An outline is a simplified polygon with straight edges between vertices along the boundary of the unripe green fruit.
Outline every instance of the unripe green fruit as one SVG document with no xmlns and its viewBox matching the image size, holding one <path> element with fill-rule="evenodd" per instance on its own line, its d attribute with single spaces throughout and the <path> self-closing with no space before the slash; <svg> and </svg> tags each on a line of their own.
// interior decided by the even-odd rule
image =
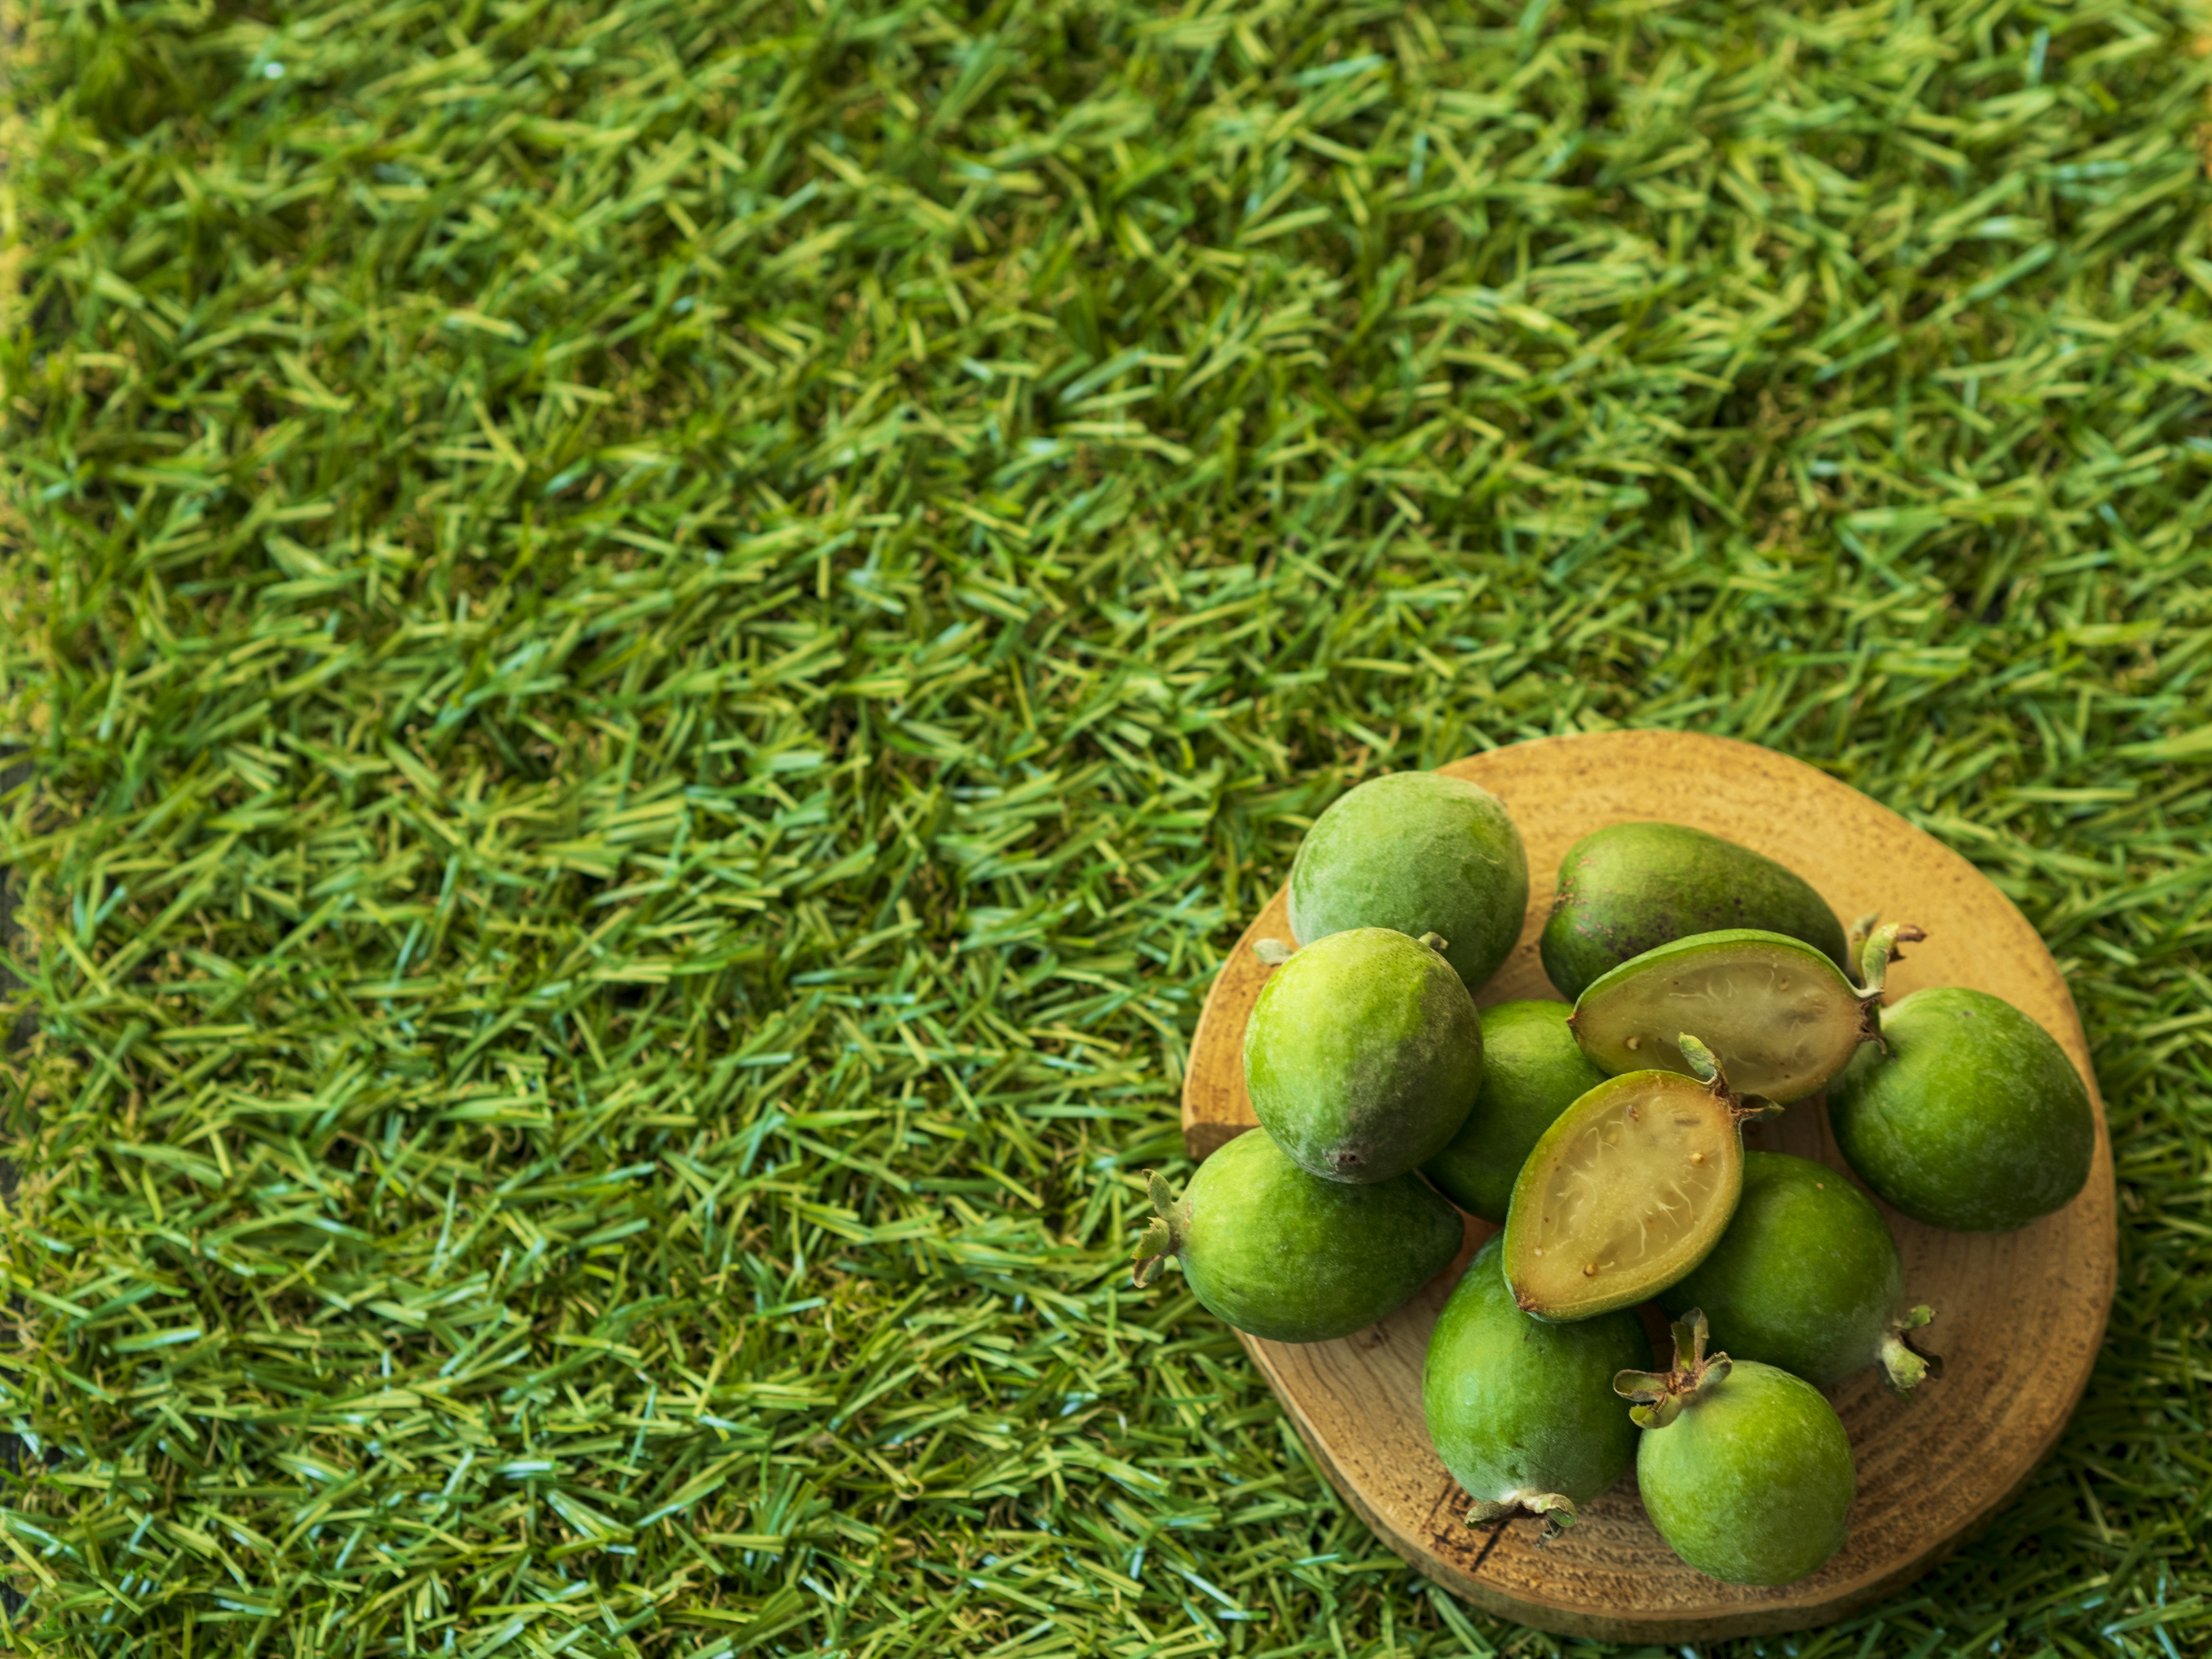
<svg viewBox="0 0 2212 1659">
<path fill-rule="evenodd" d="M 1289 882 L 1290 924 L 1297 940 L 1306 945 L 1346 929 L 1382 927 L 1416 937 L 1433 932 L 1446 940 L 1445 956 L 1471 993 L 1492 975 L 1516 943 L 1528 901 L 1526 856 L 1518 832 L 1498 798 L 1475 785 L 1440 773 L 1406 771 L 1373 778 L 1337 799 L 1316 819 L 1295 855 Z"/>
<path fill-rule="evenodd" d="M 1692 1568 L 1729 1583 L 1768 1586 L 1792 1583 L 1822 1566 L 1844 1545 L 1856 1479 L 1848 1437 L 1838 1414 L 1812 1384 L 1771 1365 L 1704 1354 L 1704 1319 L 1694 1312 L 1675 1327 L 1675 1369 L 1665 1374 L 1625 1373 L 1615 1386 L 1628 1397 L 1643 1402 L 1632 1414 L 1644 1431 L 1637 1453 L 1637 1479 L 1646 1513 L 1668 1546 Z"/>
<path fill-rule="evenodd" d="M 1498 1004 L 1480 1012 L 1484 1073 L 1474 1104 L 1450 1143 L 1423 1165 L 1424 1172 L 1460 1206 L 1492 1223 L 1505 1220 L 1515 1180 L 1540 1136 L 1571 1104 L 1607 1078 L 1583 1053 L 1568 1025 L 1568 1005 L 1553 1001 L 1526 1000 Z"/>
<path fill-rule="evenodd" d="M 1755 1361 L 1778 1367 L 1825 1389 L 1879 1363 L 1893 1391 L 1904 1395 L 1941 1364 L 1910 1346 L 1902 1334 L 1925 1325 L 1932 1316 L 1925 1306 L 1905 1311 L 1904 1273 L 1897 1245 L 1879 1211 L 1844 1175 L 1820 1164 L 1785 1154 L 1751 1152 L 1745 1154 L 1741 1193 L 1733 1218 L 1711 1255 L 1661 1297 L 1670 1316 L 1701 1308 L 1710 1324 L 1712 1341 L 1736 1361 Z"/>
<path fill-rule="evenodd" d="M 1625 1310 L 1569 1326 L 1545 1324 L 1520 1311 L 1503 1278 L 1500 1240 L 1494 1237 L 1478 1251 L 1443 1308 L 1431 1337 L 1423 1376 L 1423 1404 L 1431 1437 L 1445 1468 L 1475 1501 L 1470 1523 L 1528 1510 L 1550 1516 L 1553 1531 L 1574 1520 L 1575 1507 L 1607 1489 L 1628 1471 L 1636 1452 L 1636 1431 L 1612 1390 L 1618 1371 L 1650 1364 L 1650 1347 L 1637 1316 Z"/>
<path fill-rule="evenodd" d="M 1244 1036 L 1243 1058 L 1248 1095 L 1261 1124 L 1300 1167 L 1328 1180 L 1358 1182 L 1387 1180 L 1413 1169 L 1448 1144 L 1472 1107 L 1482 1079 L 1482 1047 L 1479 1017 L 1463 983 L 1443 957 L 1428 945 L 1388 928 L 1365 927 L 1329 935 L 1295 953 L 1273 972 L 1256 1000 Z"/>
<path fill-rule="evenodd" d="M 1174 1200 L 1158 1175 L 1150 1177 L 1156 1216 L 1138 1250 L 1137 1283 L 1149 1283 L 1166 1255 L 1178 1255 L 1194 1294 L 1210 1311 L 1239 1330 L 1271 1340 L 1303 1343 L 1339 1339 L 1387 1316 L 1449 1264 L 1462 1241 L 1464 1223 L 1451 1205 L 1413 1175 L 1360 1186 L 1319 1180 L 1294 1165 L 1265 1133 L 1246 1132 L 1215 1152 L 1193 1176 L 1181 1201 Z"/>
<path fill-rule="evenodd" d="M 1561 866 L 1555 899 L 1539 945 L 1546 971 L 1560 993 L 1571 1000 L 1617 965 L 1675 939 L 1725 929 L 1753 928 L 1786 934 L 1814 946 L 1839 966 L 1848 966 L 1844 931 L 1830 908 L 1806 882 L 1780 864 L 1721 837 L 1681 825 L 1647 822 L 1614 825 L 1592 832 L 1571 847 Z"/>
<path fill-rule="evenodd" d="M 2040 1025 L 1996 996 L 1960 986 L 1918 990 L 1883 1012 L 1881 1028 L 1887 1053 L 1869 1047 L 1847 1066 L 1829 1091 L 1829 1118 L 1845 1159 L 1877 1194 L 1915 1220 L 1953 1231 L 2009 1231 L 2063 1206 L 2083 1188 L 2092 1166 L 2097 1128 L 2086 1087 L 2064 1051 Z"/>
</svg>

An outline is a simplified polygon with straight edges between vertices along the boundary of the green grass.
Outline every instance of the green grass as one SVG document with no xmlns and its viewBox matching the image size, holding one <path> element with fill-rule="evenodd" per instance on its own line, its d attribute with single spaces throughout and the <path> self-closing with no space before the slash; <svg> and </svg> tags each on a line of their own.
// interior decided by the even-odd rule
<svg viewBox="0 0 2212 1659">
<path fill-rule="evenodd" d="M 20 1336 L 0 1358 L 0 1411 L 28 1451 L 0 1496 L 17 1649 L 70 1656 L 1302 1656 L 1315 1659 L 1589 1650 L 1474 1614 L 1418 1581 L 1334 1501 L 1230 1336 L 1180 1286 L 1127 1287 L 1145 1168 L 1179 1170 L 1178 1070 L 1208 976 L 1320 806 L 1352 780 L 1535 734 L 1633 723 L 1733 732 L 1803 757 L 1907 812 L 2014 896 L 2068 968 L 2111 1106 L 2123 1201 L 2119 1304 L 2087 1399 L 2051 1462 L 1980 1539 L 1888 1607 L 1765 1654 L 2181 1656 L 2206 1650 L 2212 943 L 2212 279 L 2194 20 L 2166 3 L 1277 3 L 1174 13 L 1102 0 L 878 9 L 833 0 L 471 0 L 460 5 L 36 0 L 14 56 L 5 210 L 21 278 L 0 346 L 4 731 L 36 764 L 3 831 L 37 1033 L 4 1063 L 21 1186 L 0 1229 Z"/>
</svg>

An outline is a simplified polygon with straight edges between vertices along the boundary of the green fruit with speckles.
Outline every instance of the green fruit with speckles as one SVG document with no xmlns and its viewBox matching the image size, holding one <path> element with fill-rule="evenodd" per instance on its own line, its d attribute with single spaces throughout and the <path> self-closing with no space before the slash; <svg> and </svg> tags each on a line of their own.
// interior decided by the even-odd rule
<svg viewBox="0 0 2212 1659">
<path fill-rule="evenodd" d="M 1281 1342 L 1316 1342 L 1344 1337 L 1390 1314 L 1451 1262 L 1463 1238 L 1463 1222 L 1451 1205 L 1413 1175 L 1358 1186 L 1319 1180 L 1297 1167 L 1263 1133 L 1247 1133 L 1225 1144 L 1202 1164 L 1177 1201 L 1158 1175 L 1150 1177 L 1156 1214 L 1138 1251 L 1138 1284 L 1148 1283 L 1169 1254 L 1179 1257 L 1194 1294 L 1208 1310 L 1242 1332 Z"/>
<path fill-rule="evenodd" d="M 2092 1165 L 2098 1128 L 2083 1081 L 2058 1043 L 2036 1022 L 1996 996 L 1960 986 L 1917 991 L 1881 1012 L 1881 1031 L 1887 1053 L 1870 1047 L 1848 1066 L 1830 1089 L 1829 1115 L 1838 1145 L 1850 1164 L 1878 1195 L 1915 1220 L 1954 1231 L 2009 1231 L 2062 1207 L 2083 1188 Z"/>
<path fill-rule="evenodd" d="M 1555 1529 L 1574 1519 L 1575 1506 L 1605 1491 L 1629 1470 L 1636 1454 L 1636 1431 L 1612 1391 L 1617 1372 L 1651 1364 L 1650 1347 L 1637 1316 L 1626 1310 L 1569 1326 L 1545 1324 L 1518 1309 L 1501 1271 L 1502 1241 L 1494 1237 L 1478 1252 L 1443 1307 L 1430 1340 L 1423 1376 L 1423 1403 L 1429 1433 L 1442 1462 L 1474 1501 L 1470 1524 L 1523 1511 L 1546 1514 Z"/>
<path fill-rule="evenodd" d="M 1605 1080 L 1606 1075 L 1583 1054 L 1568 1025 L 1568 1005 L 1552 1001 L 1504 1002 L 1480 1011 L 1484 1074 L 1474 1104 L 1450 1144 L 1423 1164 L 1424 1172 L 1460 1206 L 1491 1222 L 1504 1222 L 1516 1176 L 1537 1142 L 1553 1121 L 1582 1095 Z"/>
<path fill-rule="evenodd" d="M 1825 1389 L 1879 1363 L 1892 1389 L 1902 1395 L 1941 1365 L 1909 1346 L 1903 1334 L 1927 1324 L 1931 1316 L 1925 1306 L 1905 1310 L 1905 1277 L 1897 1244 L 1878 1210 L 1844 1175 L 1820 1164 L 1785 1154 L 1751 1152 L 1745 1155 L 1741 1194 L 1726 1232 L 1705 1260 L 1662 1295 L 1662 1304 L 1674 1317 L 1700 1308 L 1710 1323 L 1712 1341 L 1735 1359 L 1771 1364 Z"/>
<path fill-rule="evenodd" d="M 1540 958 L 1553 983 L 1571 1000 L 1617 965 L 1676 939 L 1725 929 L 1757 928 L 1804 940 L 1838 965 L 1847 965 L 1845 932 L 1829 907 L 1805 881 L 1783 866 L 1723 837 L 1678 824 L 1649 822 L 1612 825 L 1585 836 L 1571 848 L 1561 865 L 1555 899 L 1540 940 Z"/>
<path fill-rule="evenodd" d="M 1675 1325 L 1676 1364 L 1668 1374 L 1625 1372 L 1615 1386 L 1638 1405 L 1631 1414 L 1644 1431 L 1637 1453 L 1637 1478 L 1645 1511 L 1665 1541 L 1692 1569 L 1729 1583 L 1767 1586 L 1791 1583 L 1820 1568 L 1844 1544 L 1856 1478 L 1847 1435 L 1834 1410 L 1811 1383 L 1771 1365 L 1705 1354 L 1705 1322 L 1694 1312 Z"/>
<path fill-rule="evenodd" d="M 1445 939 L 1445 956 L 1470 992 L 1491 977 L 1517 941 L 1528 903 L 1527 857 L 1518 832 L 1498 798 L 1474 784 L 1437 772 L 1388 774 L 1361 784 L 1331 804 L 1314 823 L 1295 855 L 1289 881 L 1289 912 L 1291 932 L 1303 945 L 1350 929 L 1389 928 L 1414 938 L 1433 932 Z"/>
<path fill-rule="evenodd" d="M 1385 1181 L 1414 1169 L 1449 1143 L 1474 1102 L 1483 1075 L 1480 1019 L 1464 984 L 1443 957 L 1430 945 L 1387 928 L 1364 927 L 1328 935 L 1297 952 L 1273 971 L 1256 1000 L 1244 1036 L 1243 1061 L 1248 1094 L 1259 1122 L 1300 1168 L 1328 1180 L 1354 1182 Z"/>
</svg>

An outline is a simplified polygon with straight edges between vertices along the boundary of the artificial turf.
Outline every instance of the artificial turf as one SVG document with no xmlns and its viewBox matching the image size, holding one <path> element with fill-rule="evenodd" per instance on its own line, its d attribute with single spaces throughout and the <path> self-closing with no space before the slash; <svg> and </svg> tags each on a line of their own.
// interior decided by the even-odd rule
<svg viewBox="0 0 2212 1659">
<path fill-rule="evenodd" d="M 22 1446 L 0 1511 L 17 1650 L 73 1656 L 1328 1656 L 1585 1651 L 1471 1612 L 1418 1581 L 1333 1499 L 1228 1333 L 1181 1289 L 1127 1283 L 1146 1168 L 1183 1173 L 1174 1101 L 1197 1000 L 1314 813 L 1352 780 L 1535 734 L 1633 723 L 1732 732 L 1804 757 L 1895 806 L 1975 860 L 2021 903 L 2070 973 L 2110 1106 L 2122 1191 L 2120 1298 L 2089 1395 L 2051 1461 L 1982 1537 L 1889 1606 L 1766 1654 L 2170 1656 L 2212 1644 L 2207 1455 L 2212 583 L 2212 289 L 2194 16 L 2160 3 L 1401 3 L 848 5 L 842 0 L 466 0 L 453 5 L 40 0 L 12 19 L 0 623 L 6 735 L 34 766 L 6 821 L 30 1034 L 4 1062 L 18 1186 L 0 1230 L 19 1338 L 0 1361 L 0 1413 Z"/>
</svg>

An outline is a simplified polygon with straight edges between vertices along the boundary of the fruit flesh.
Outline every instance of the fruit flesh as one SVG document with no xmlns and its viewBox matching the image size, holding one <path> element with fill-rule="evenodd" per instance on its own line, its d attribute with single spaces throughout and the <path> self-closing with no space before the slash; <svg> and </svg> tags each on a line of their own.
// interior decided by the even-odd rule
<svg viewBox="0 0 2212 1659">
<path fill-rule="evenodd" d="M 1517 1309 L 1499 1271 L 1500 1240 L 1494 1237 L 1477 1253 L 1446 1303 L 1431 1337 L 1424 1368 L 1423 1403 L 1429 1431 L 1441 1462 L 1475 1502 L 1474 1520 L 1527 1510 L 1548 1514 L 1558 1522 L 1626 1474 L 1635 1457 L 1637 1431 L 1611 1387 L 1618 1370 L 1650 1365 L 1650 1346 L 1637 1316 L 1626 1311 L 1565 1327 L 1535 1321 Z"/>
<path fill-rule="evenodd" d="M 1664 945 L 1613 970 L 1583 992 L 1572 1018 L 1573 1030 L 1587 1054 L 1609 1073 L 1650 1067 L 1690 1073 L 1674 1038 L 1681 1031 L 1693 1031 L 1713 1050 L 1736 1091 L 1786 1105 L 1817 1091 L 1847 1062 L 1869 1030 L 1860 992 L 1818 951 L 1782 934 L 1731 929 Z"/>
<path fill-rule="evenodd" d="M 1905 1297 L 1904 1273 L 1897 1247 L 1880 1212 L 1842 1173 L 1809 1160 L 1779 1153 L 1749 1152 L 1745 1154 L 1741 1193 L 1733 1219 L 1710 1256 L 1660 1298 L 1671 1316 L 1701 1308 L 1709 1322 L 1712 1343 L 1738 1362 L 1756 1361 L 1780 1368 L 1820 1387 L 1832 1386 L 1878 1361 Z"/>
<path fill-rule="evenodd" d="M 1193 1177 L 1179 1206 L 1176 1248 L 1191 1289 L 1203 1305 L 1237 1329 L 1277 1342 L 1313 1342 L 1342 1338 L 1390 1314 L 1451 1261 L 1463 1237 L 1463 1223 L 1452 1206 L 1414 1176 L 1358 1186 L 1319 1180 L 1294 1165 L 1263 1133 L 1247 1132 L 1214 1152 Z"/>
<path fill-rule="evenodd" d="M 1480 1018 L 1462 983 L 1446 961 L 1429 946 L 1387 928 L 1361 928 L 1332 935 L 1299 951 L 1271 974 L 1254 1006 L 1243 1051 L 1248 1092 L 1259 1122 L 1300 1167 L 1325 1179 L 1354 1182 L 1387 1180 L 1414 1168 L 1446 1146 L 1468 1115 L 1481 1084 L 1482 1058 Z"/>
<path fill-rule="evenodd" d="M 1519 1306 L 1541 1319 L 1569 1322 L 1623 1308 L 1659 1294 L 1704 1260 L 1727 1226 L 1740 1191 L 1743 1154 L 1735 1107 L 1727 1097 L 1686 1077 L 1646 1070 L 1611 1079 L 1583 1097 L 1546 1132 L 1516 1181 L 1504 1237 L 1504 1267 Z"/>
<path fill-rule="evenodd" d="M 1883 1012 L 1882 1027 L 1887 1054 L 1870 1049 L 1853 1060 L 1830 1091 L 1829 1118 L 1845 1159 L 1876 1194 L 1913 1219 L 1953 1231 L 2008 1231 L 2062 1207 L 2082 1189 L 2092 1167 L 2098 1129 L 2086 1087 L 2063 1049 L 2029 1017 L 1993 995 L 1960 986 L 1918 990 Z"/>
<path fill-rule="evenodd" d="M 1416 938 L 1432 931 L 1447 940 L 1446 957 L 1471 992 L 1490 978 L 1516 942 L 1528 902 L 1526 854 L 1518 832 L 1498 798 L 1472 783 L 1439 773 L 1407 772 L 1372 778 L 1339 798 L 1316 820 L 1295 854 L 1289 883 L 1290 921 L 1294 936 L 1304 945 L 1352 928 L 1388 927 Z"/>
<path fill-rule="evenodd" d="M 1569 1008 L 1563 1003 L 1532 1000 L 1502 1003 L 1482 1010 L 1483 1079 L 1474 1104 L 1449 1144 L 1423 1165 L 1423 1171 L 1460 1206 L 1492 1223 L 1504 1221 L 1516 1176 L 1542 1134 L 1571 1103 L 1607 1077 L 1582 1052 L 1567 1024 Z"/>
<path fill-rule="evenodd" d="M 1769 930 L 1803 940 L 1839 965 L 1848 965 L 1844 930 L 1830 908 L 1806 882 L 1785 867 L 1736 843 L 1686 826 L 1651 822 L 1613 825 L 1587 835 L 1570 849 L 1561 865 L 1556 897 L 1539 946 L 1547 973 L 1563 995 L 1573 999 L 1613 967 L 1675 939 L 1732 927 Z"/>
<path fill-rule="evenodd" d="M 1663 1427 L 1644 1429 L 1637 1457 L 1638 1484 L 1646 1512 L 1664 1540 L 1686 1563 L 1702 1573 L 1734 1583 L 1768 1586 L 1790 1583 L 1819 1569 L 1843 1546 L 1856 1480 L 1848 1437 L 1834 1411 L 1809 1382 L 1759 1362 L 1739 1361 Z"/>
</svg>

